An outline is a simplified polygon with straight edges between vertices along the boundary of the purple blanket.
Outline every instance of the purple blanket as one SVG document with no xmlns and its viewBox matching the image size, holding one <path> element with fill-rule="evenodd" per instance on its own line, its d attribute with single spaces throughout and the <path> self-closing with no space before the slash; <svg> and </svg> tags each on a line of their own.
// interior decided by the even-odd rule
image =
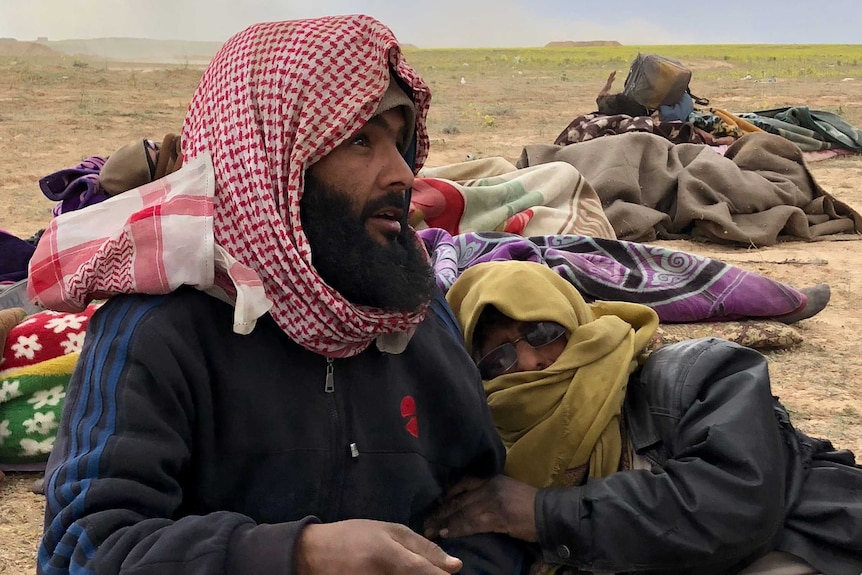
<svg viewBox="0 0 862 575">
<path fill-rule="evenodd" d="M 479 263 L 502 260 L 519 260 L 544 263 L 571 282 L 588 301 L 599 300 L 625 301 L 644 304 L 654 308 L 663 323 L 684 323 L 706 321 L 729 321 L 750 318 L 770 318 L 794 312 L 805 305 L 807 299 L 804 294 L 787 285 L 710 258 L 639 243 L 574 235 L 547 236 L 527 238 L 507 233 L 469 233 L 452 236 L 443 230 L 431 228 L 418 232 L 432 257 L 437 283 L 446 292 L 464 269 Z"/>
<path fill-rule="evenodd" d="M 39 180 L 39 186 L 45 196 L 52 201 L 59 202 L 52 211 L 55 216 L 82 208 L 103 201 L 109 197 L 99 186 L 99 173 L 107 159 L 99 156 L 93 156 L 84 160 L 75 167 L 63 169 L 48 175 Z"/>
<path fill-rule="evenodd" d="M 35 246 L 26 241 L 0 229 L 0 265 L 0 283 L 16 282 L 27 277 L 29 262 L 35 250 Z"/>
</svg>

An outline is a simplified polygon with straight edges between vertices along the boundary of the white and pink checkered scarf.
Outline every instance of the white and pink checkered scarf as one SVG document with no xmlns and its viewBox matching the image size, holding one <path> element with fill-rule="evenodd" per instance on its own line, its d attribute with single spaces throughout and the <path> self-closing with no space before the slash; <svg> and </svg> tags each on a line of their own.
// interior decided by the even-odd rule
<svg viewBox="0 0 862 575">
<path fill-rule="evenodd" d="M 144 193 L 147 198 L 127 212 L 120 232 L 98 234 L 101 240 L 64 237 L 62 215 L 49 226 L 31 263 L 30 297 L 54 309 L 77 309 L 94 297 L 129 292 L 166 293 L 186 282 L 206 291 L 227 293 L 237 304 L 234 330 L 247 333 L 272 301 L 269 313 L 290 337 L 305 348 L 328 357 L 346 357 L 358 354 L 380 335 L 410 332 L 424 317 L 425 309 L 407 314 L 353 305 L 324 282 L 312 266 L 309 244 L 301 228 L 299 208 L 305 170 L 364 125 L 372 117 L 388 85 L 390 68 L 411 88 L 416 110 L 416 172 L 422 167 L 429 147 L 425 122 L 430 99 L 429 88 L 403 58 L 394 34 L 383 24 L 365 15 L 256 24 L 228 40 L 208 66 L 190 104 L 182 132 L 184 168 L 167 177 L 99 204 L 105 209 L 128 194 Z M 214 192 L 208 205 L 200 199 L 203 175 L 210 166 L 214 174 Z M 148 250 L 142 263 L 138 237 L 155 235 L 158 246 Z M 194 238 L 202 232 L 215 240 L 212 247 Z M 199 259 L 200 273 L 186 271 Z M 198 244 L 199 250 L 190 249 L 189 242 Z M 122 248 L 105 249 L 111 243 Z"/>
</svg>

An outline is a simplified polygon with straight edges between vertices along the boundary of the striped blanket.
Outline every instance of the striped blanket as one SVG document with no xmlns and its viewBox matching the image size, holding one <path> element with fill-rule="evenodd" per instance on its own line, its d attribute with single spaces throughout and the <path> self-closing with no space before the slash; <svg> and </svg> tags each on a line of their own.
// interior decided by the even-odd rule
<svg viewBox="0 0 862 575">
<path fill-rule="evenodd" d="M 527 235 L 562 234 L 580 234 L 603 238 L 615 238 L 614 232 L 605 214 L 596 192 L 574 167 L 564 162 L 553 162 L 521 170 L 502 158 L 489 158 L 423 170 L 414 182 L 410 207 L 410 222 L 416 229 L 441 228 L 452 234 L 485 231 L 499 231 Z"/>
</svg>

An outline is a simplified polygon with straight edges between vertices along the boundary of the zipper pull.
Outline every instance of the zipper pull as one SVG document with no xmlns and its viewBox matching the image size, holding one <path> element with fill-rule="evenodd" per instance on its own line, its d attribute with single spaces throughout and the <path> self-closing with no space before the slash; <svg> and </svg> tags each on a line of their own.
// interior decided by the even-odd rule
<svg viewBox="0 0 862 575">
<path fill-rule="evenodd" d="M 325 385 L 324 389 L 325 393 L 334 393 L 334 366 L 332 358 L 327 358 Z"/>
</svg>

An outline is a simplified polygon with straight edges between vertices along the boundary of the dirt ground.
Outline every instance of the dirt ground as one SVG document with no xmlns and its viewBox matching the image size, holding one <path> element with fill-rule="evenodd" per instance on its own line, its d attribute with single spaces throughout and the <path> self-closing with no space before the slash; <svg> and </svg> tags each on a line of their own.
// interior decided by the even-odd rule
<svg viewBox="0 0 862 575">
<path fill-rule="evenodd" d="M 110 67 L 100 64 L 31 61 L 0 56 L 0 228 L 25 238 L 47 225 L 52 205 L 40 192 L 37 179 L 93 155 L 107 155 L 134 138 L 149 137 L 160 140 L 165 133 L 179 131 L 189 98 L 201 74 L 200 68 Z M 862 363 L 859 352 L 862 317 L 858 296 L 862 287 L 862 241 L 793 242 L 763 249 L 742 249 L 676 240 L 659 244 L 720 259 L 799 287 L 825 282 L 832 287 L 832 300 L 823 313 L 795 325 L 805 341 L 793 350 L 768 353 L 775 392 L 787 405 L 797 426 L 810 434 L 832 439 L 836 445 L 862 454 Z M 417 57 L 434 94 L 429 124 L 433 149 L 427 165 L 443 165 L 474 157 L 502 156 L 514 162 L 526 143 L 551 143 L 574 116 L 595 110 L 594 98 L 609 69 L 582 76 L 570 69 L 562 82 L 558 71 L 526 70 L 520 74 L 443 71 Z M 744 74 L 726 62 L 697 62 L 697 70 L 722 68 L 727 74 L 709 82 L 693 82 L 693 91 L 712 100 L 712 105 L 732 111 L 748 111 L 795 105 L 840 112 L 853 126 L 862 126 L 862 77 L 854 81 L 782 80 L 768 83 L 741 79 Z M 36 474 L 11 474 L 0 485 L 0 574 L 33 574 L 35 553 L 42 526 L 43 499 L 29 491 Z M 810 165 L 819 183 L 830 193 L 862 212 L 862 156 L 825 160 Z"/>
</svg>

